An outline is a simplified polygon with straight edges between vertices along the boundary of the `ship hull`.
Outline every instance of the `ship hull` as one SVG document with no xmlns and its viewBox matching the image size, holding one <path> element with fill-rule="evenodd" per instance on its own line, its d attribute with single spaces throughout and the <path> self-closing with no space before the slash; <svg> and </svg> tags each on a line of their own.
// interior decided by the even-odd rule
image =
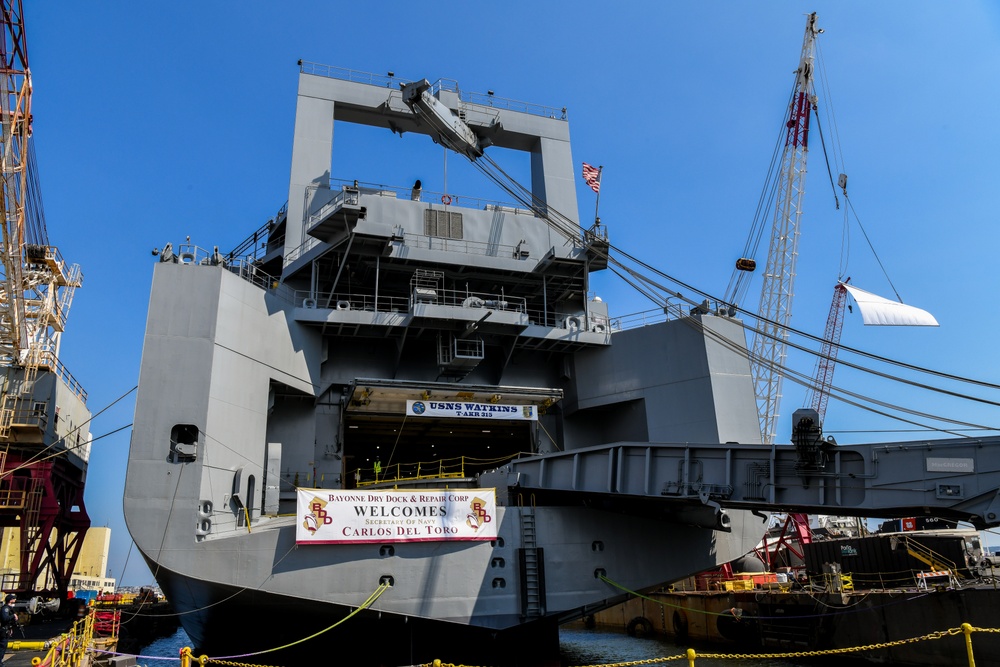
<svg viewBox="0 0 1000 667">
<path fill-rule="evenodd" d="M 481 628 L 369 610 L 358 612 L 356 608 L 235 587 L 189 577 L 160 568 L 147 558 L 151 568 L 157 571 L 157 581 L 175 608 L 184 611 L 180 617 L 181 625 L 191 640 L 194 655 L 209 655 L 216 659 L 229 659 L 251 664 L 292 664 L 321 655 L 361 665 L 394 665 L 428 663 L 438 659 L 457 664 L 490 656 L 490 664 L 532 667 L 560 664 L 557 625 L 553 619 L 541 619 L 504 630 Z"/>
<path fill-rule="evenodd" d="M 557 658 L 557 626 L 635 594 L 739 557 L 757 542 L 763 523 L 743 509 L 726 514 L 711 497 L 724 489 L 701 485 L 702 461 L 656 458 L 651 450 L 666 443 L 761 442 L 743 327 L 727 308 L 670 304 L 626 329 L 609 317 L 607 303 L 588 294 L 589 273 L 607 267 L 605 236 L 554 224 L 544 207 L 444 206 L 440 197 L 329 181 L 333 121 L 395 126 L 414 136 L 431 130 L 382 86 L 301 74 L 288 205 L 242 248 L 265 244 L 266 252 L 248 258 L 207 252 L 193 245 L 164 248 L 154 269 L 123 507 L 130 532 L 198 649 L 212 655 L 242 655 L 296 642 L 331 627 L 311 643 L 333 647 L 363 665 L 442 661 L 515 665 Z M 494 146 L 530 152 L 534 198 L 575 217 L 574 169 L 565 116 L 528 110 L 464 115 L 489 129 Z M 420 506 L 420 515 L 393 514 L 422 504 L 421 493 L 465 493 L 463 507 Z M 612 449 L 622 443 L 634 459 Z M 459 103 L 444 89 L 442 100 Z"/>
<path fill-rule="evenodd" d="M 182 554 L 143 554 L 197 650 L 213 657 L 238 656 L 293 645 L 285 654 L 331 646 L 360 664 L 411 664 L 439 659 L 457 663 L 491 658 L 492 664 L 545 664 L 558 659 L 558 625 L 620 602 L 653 582 L 674 580 L 715 560 L 734 535 L 722 540 L 703 528 L 579 507 L 533 508 L 534 525 L 544 538 L 539 553 L 543 573 L 535 579 L 543 603 L 532 611 L 525 603 L 520 510 L 508 509 L 501 513 L 498 539 L 492 543 L 452 545 L 447 549 L 435 543 L 396 544 L 385 557 L 386 545 L 293 546 L 292 529 L 259 527 L 254 533 L 214 540 Z M 365 604 L 385 579 L 393 583 L 366 608 Z M 181 573 L 163 565 L 171 561 L 186 569 Z M 246 627 L 268 627 L 267 631 L 247 633 Z M 384 647 L 384 637 L 393 637 L 392 647 Z M 739 525 L 743 532 L 757 523 Z"/>
</svg>

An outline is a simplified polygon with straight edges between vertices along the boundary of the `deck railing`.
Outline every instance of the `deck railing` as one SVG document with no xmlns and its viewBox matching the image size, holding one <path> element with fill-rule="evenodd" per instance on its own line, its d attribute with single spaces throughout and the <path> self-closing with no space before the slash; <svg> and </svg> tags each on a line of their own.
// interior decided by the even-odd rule
<svg viewBox="0 0 1000 667">
<path fill-rule="evenodd" d="M 463 92 L 456 81 L 449 79 L 439 79 L 431 85 L 431 93 L 434 94 L 441 90 L 456 93 L 461 101 L 473 105 L 495 109 L 504 109 L 539 116 L 563 120 L 568 120 L 566 107 L 558 108 L 495 96 L 490 90 L 486 93 Z M 391 72 L 384 75 L 304 61 L 299 61 L 300 71 L 303 73 L 397 90 L 402 86 L 413 82 L 396 76 Z"/>
<path fill-rule="evenodd" d="M 496 467 L 519 457 L 520 452 L 507 456 L 490 459 L 483 459 L 463 456 L 431 461 L 400 463 L 383 466 L 379 463 L 354 469 L 351 474 L 357 488 L 405 482 L 438 479 L 455 479 L 469 477 L 486 469 Z"/>
<path fill-rule="evenodd" d="M 232 260 L 227 257 L 220 262 L 226 269 L 300 307 L 309 307 L 380 312 L 410 312 L 411 297 L 349 293 L 312 293 L 301 290 L 293 290 L 281 284 L 278 278 L 261 272 L 251 257 L 236 258 Z M 561 315 L 528 309 L 526 298 L 496 294 L 475 293 L 464 290 L 437 290 L 440 297 L 436 304 L 468 307 L 470 298 L 484 301 L 481 307 L 525 313 L 533 323 L 558 328 L 592 330 L 582 322 L 582 317 Z M 664 307 L 613 317 L 592 317 L 590 325 L 599 326 L 598 331 L 611 333 L 683 318 L 696 313 L 723 313 L 727 311 L 726 304 L 706 301 L 694 306 L 682 299 L 669 299 Z M 407 243 L 417 247 L 425 247 L 474 254 L 492 254 L 491 244 L 434 237 L 406 233 L 404 237 Z M 218 260 L 213 254 L 193 244 L 181 244 L 175 261 L 184 264 L 213 264 Z M 301 252 L 306 248 L 319 243 L 318 239 L 311 239 L 297 249 Z"/>
</svg>

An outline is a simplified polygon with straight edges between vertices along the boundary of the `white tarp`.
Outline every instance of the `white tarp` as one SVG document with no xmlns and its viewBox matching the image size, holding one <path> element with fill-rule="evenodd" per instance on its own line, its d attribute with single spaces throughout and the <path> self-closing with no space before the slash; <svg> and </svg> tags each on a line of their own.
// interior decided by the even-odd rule
<svg viewBox="0 0 1000 667">
<path fill-rule="evenodd" d="M 346 544 L 424 541 L 493 540 L 497 538 L 497 515 L 495 488 L 402 491 L 396 490 L 341 490 L 298 488 L 297 493 L 296 544 Z"/>
<path fill-rule="evenodd" d="M 861 311 L 865 325 L 912 326 L 938 326 L 938 322 L 931 314 L 924 310 L 875 295 L 851 285 L 845 284 L 844 286 L 857 303 Z"/>
</svg>

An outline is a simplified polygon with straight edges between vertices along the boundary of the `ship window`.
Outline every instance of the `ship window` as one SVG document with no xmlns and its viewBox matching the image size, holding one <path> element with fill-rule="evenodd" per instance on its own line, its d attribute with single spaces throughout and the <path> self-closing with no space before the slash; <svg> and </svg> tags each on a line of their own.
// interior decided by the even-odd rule
<svg viewBox="0 0 1000 667">
<path fill-rule="evenodd" d="M 425 209 L 424 216 L 424 232 L 426 236 L 432 236 L 455 239 L 463 239 L 463 223 L 462 214 L 457 212 Z"/>
<path fill-rule="evenodd" d="M 492 582 L 492 587 L 495 588 L 502 589 L 506 587 L 506 583 L 505 579 L 501 578 L 495 578 Z"/>
<path fill-rule="evenodd" d="M 505 560 L 501 557 L 494 557 L 491 562 L 491 567 L 496 568 L 505 568 Z"/>
</svg>

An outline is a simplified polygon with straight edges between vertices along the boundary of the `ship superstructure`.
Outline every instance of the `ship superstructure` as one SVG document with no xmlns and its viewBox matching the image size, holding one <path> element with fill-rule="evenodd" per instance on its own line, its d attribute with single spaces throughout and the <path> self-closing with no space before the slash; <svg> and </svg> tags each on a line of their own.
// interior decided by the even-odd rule
<svg viewBox="0 0 1000 667">
<path fill-rule="evenodd" d="M 186 244 L 159 250 L 151 295 L 123 507 L 133 538 L 199 650 L 225 654 L 270 648 L 319 632 L 340 658 L 401 664 L 443 659 L 535 664 L 556 655 L 558 624 L 624 600 L 628 595 L 732 560 L 753 549 L 765 527 L 755 510 L 790 506 L 829 513 L 831 505 L 873 509 L 914 504 L 914 479 L 926 479 L 920 446 L 901 459 L 896 450 L 839 449 L 798 413 L 793 446 L 762 446 L 744 330 L 726 307 L 669 304 L 632 328 L 589 293 L 589 274 L 607 267 L 609 243 L 605 229 L 578 224 L 568 125 L 563 110 L 463 92 L 453 81 L 410 81 L 303 63 L 300 74 L 288 201 L 276 217 L 230 254 Z M 502 148 L 530 154 L 531 184 L 511 203 L 478 200 L 411 186 L 374 185 L 375 175 L 331 181 L 334 128 L 339 122 L 376 126 L 422 142 L 427 136 L 474 161 Z M 984 444 L 961 441 L 951 449 L 980 474 L 956 491 L 932 482 L 920 502 L 989 524 L 1000 473 L 978 453 Z M 247 636 L 264 618 L 281 618 L 267 633 Z M 871 494 L 873 465 L 889 493 Z"/>
</svg>

